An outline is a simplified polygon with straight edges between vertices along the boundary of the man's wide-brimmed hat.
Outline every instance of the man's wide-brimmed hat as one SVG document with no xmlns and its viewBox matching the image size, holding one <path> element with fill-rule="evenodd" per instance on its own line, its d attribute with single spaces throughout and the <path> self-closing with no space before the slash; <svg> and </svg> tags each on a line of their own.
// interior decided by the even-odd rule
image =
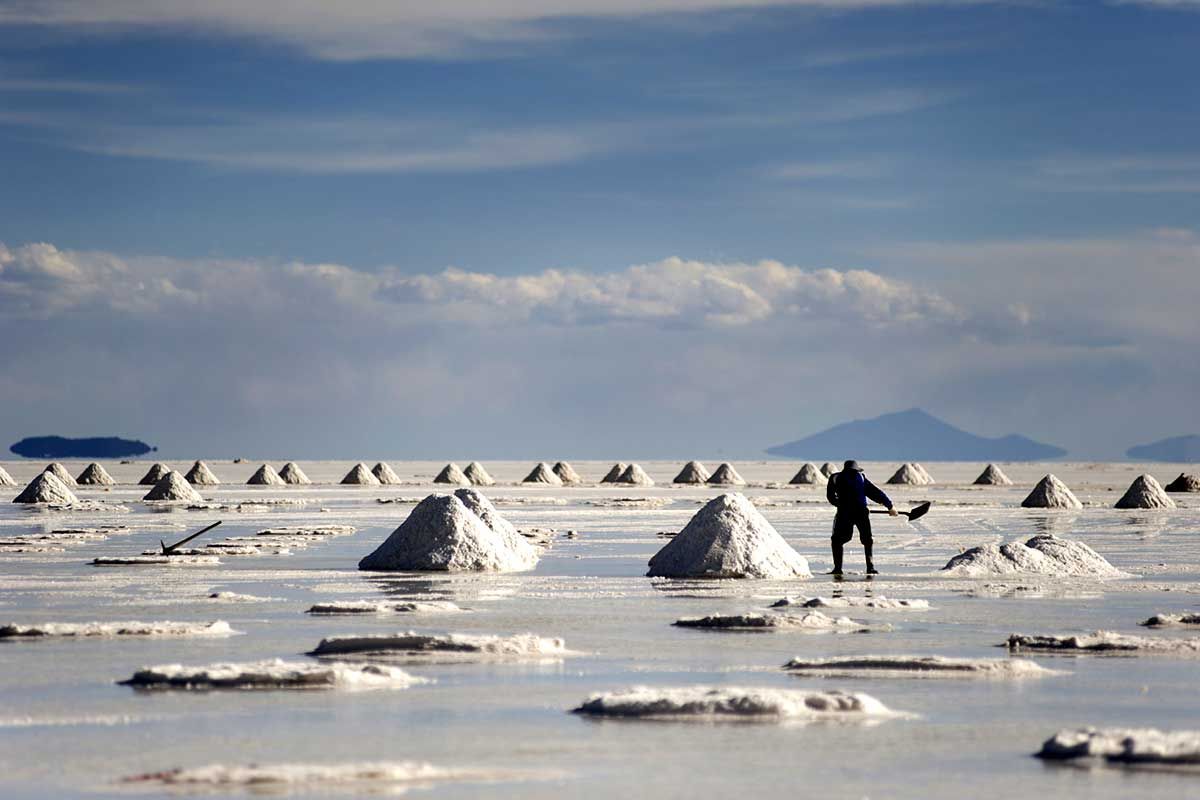
<svg viewBox="0 0 1200 800">
<path fill-rule="evenodd" d="M 843 471 L 852 471 L 861 472 L 863 471 L 856 460 L 847 460 L 844 464 Z"/>
</svg>

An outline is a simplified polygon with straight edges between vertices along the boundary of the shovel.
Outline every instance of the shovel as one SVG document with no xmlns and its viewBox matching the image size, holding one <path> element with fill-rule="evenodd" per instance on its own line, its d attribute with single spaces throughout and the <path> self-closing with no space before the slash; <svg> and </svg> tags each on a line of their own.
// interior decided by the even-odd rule
<svg viewBox="0 0 1200 800">
<path fill-rule="evenodd" d="M 914 507 L 908 511 L 898 511 L 898 515 L 907 516 L 909 523 L 923 516 L 930 510 L 931 502 L 925 502 Z M 878 509 L 871 509 L 869 513 L 878 514 L 885 514 L 890 513 L 886 510 Z"/>
<path fill-rule="evenodd" d="M 218 521 L 189 536 L 171 545 L 167 545 L 160 539 L 160 544 L 163 555 L 173 555 L 178 548 L 222 524 L 222 521 Z"/>
</svg>

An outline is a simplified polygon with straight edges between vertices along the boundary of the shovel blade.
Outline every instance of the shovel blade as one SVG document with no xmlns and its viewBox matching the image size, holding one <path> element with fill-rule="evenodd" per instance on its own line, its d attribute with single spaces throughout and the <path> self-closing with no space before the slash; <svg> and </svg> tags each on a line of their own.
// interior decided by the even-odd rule
<svg viewBox="0 0 1200 800">
<path fill-rule="evenodd" d="M 925 502 L 915 507 L 906 513 L 910 522 L 911 522 L 923 516 L 930 510 L 931 502 Z"/>
</svg>

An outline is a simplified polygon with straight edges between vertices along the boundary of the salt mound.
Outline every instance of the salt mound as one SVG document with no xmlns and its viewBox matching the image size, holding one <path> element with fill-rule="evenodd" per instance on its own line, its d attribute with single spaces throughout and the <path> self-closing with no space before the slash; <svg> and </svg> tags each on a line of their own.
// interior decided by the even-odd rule
<svg viewBox="0 0 1200 800">
<path fill-rule="evenodd" d="M 132 677 L 118 683 L 141 689 L 178 689 L 193 690 L 234 689 L 398 689 L 425 682 L 395 667 L 376 665 L 356 665 L 337 663 L 286 662 L 279 659 L 245 663 L 222 663 L 199 667 L 187 667 L 177 664 L 144 667 L 135 672 Z"/>
<path fill-rule="evenodd" d="M 754 506 L 741 494 L 732 493 L 718 496 L 701 508 L 681 531 L 650 559 L 648 576 L 653 577 L 770 578 L 812 577 L 806 559 L 793 550 Z"/>
<path fill-rule="evenodd" d="M 258 469 L 247 481 L 247 485 L 259 485 L 280 486 L 287 485 L 283 479 L 274 469 L 270 464 L 263 464 Z"/>
<path fill-rule="evenodd" d="M 476 461 L 472 461 L 465 470 L 464 474 L 472 485 L 481 486 L 487 486 L 494 485 L 495 481 L 480 463 Z"/>
<path fill-rule="evenodd" d="M 1141 625 L 1151 627 L 1184 626 L 1200 625 L 1200 614 L 1196 613 L 1180 613 L 1178 614 L 1157 614 L 1142 622 Z"/>
<path fill-rule="evenodd" d="M 402 483 L 399 477 L 390 466 L 385 462 L 378 462 L 371 471 L 381 485 L 398 485 Z"/>
<path fill-rule="evenodd" d="M 0 465 L 0 486 L 7 487 L 12 487 L 18 485 L 8 472 Z"/>
<path fill-rule="evenodd" d="M 458 634 L 420 634 L 414 631 L 392 634 L 371 634 L 327 637 L 308 655 L 319 656 L 342 655 L 378 655 L 420 657 L 449 655 L 461 658 L 488 658 L 559 657 L 569 654 L 561 638 L 544 638 L 531 634 L 520 634 L 506 637 L 486 635 Z"/>
<path fill-rule="evenodd" d="M 882 596 L 868 597 L 837 597 L 833 598 L 817 597 L 810 598 L 789 596 L 773 603 L 772 608 L 795 606 L 806 608 L 845 608 L 850 607 L 889 611 L 924 611 L 930 608 L 929 601 L 921 599 L 890 599 Z"/>
<path fill-rule="evenodd" d="M 1181 473 L 1178 478 L 1169 483 L 1164 489 L 1168 492 L 1200 492 L 1200 476 L 1189 474 Z"/>
<path fill-rule="evenodd" d="M 712 474 L 708 479 L 706 483 L 709 485 L 746 485 L 745 481 L 731 465 L 727 463 L 722 463 Z"/>
<path fill-rule="evenodd" d="M 1048 760 L 1101 759 L 1110 762 L 1128 765 L 1150 765 L 1195 766 L 1200 763 L 1200 731 L 1163 731 L 1156 729 L 1126 729 L 1116 728 L 1098 729 L 1089 727 L 1072 730 L 1062 730 L 1044 742 L 1036 757 Z"/>
<path fill-rule="evenodd" d="M 185 480 L 190 484 L 195 485 L 217 485 L 221 482 L 204 461 L 197 460 L 184 476 Z"/>
<path fill-rule="evenodd" d="M 363 600 L 359 601 L 334 601 L 316 604 L 309 608 L 306 613 L 320 615 L 351 614 L 371 614 L 375 615 L 394 614 L 449 613 L 465 611 L 460 607 L 451 601 L 429 601 L 395 602 Z"/>
<path fill-rule="evenodd" d="M 1117 502 L 1114 507 L 1120 509 L 1150 509 L 1175 508 L 1176 504 L 1167 494 L 1155 478 L 1148 474 L 1143 474 L 1134 481 L 1125 493 Z"/>
<path fill-rule="evenodd" d="M 81 637 L 219 637 L 232 635 L 236 633 L 225 621 L 211 622 L 175 622 L 169 621 L 147 622 L 97 622 L 75 623 L 44 623 L 32 625 L 6 624 L 0 627 L 0 638 Z"/>
<path fill-rule="evenodd" d="M 57 505 L 73 505 L 78 503 L 78 499 L 71 490 L 50 471 L 45 471 L 37 475 L 18 496 L 12 502 L 26 504 L 45 503 Z"/>
<path fill-rule="evenodd" d="M 928 474 L 919 464 L 913 463 L 905 463 L 888 479 L 887 484 L 897 485 L 928 485 L 934 482 Z"/>
<path fill-rule="evenodd" d="M 408 788 L 426 788 L 433 783 L 461 781 L 510 781 L 529 777 L 529 773 L 500 769 L 443 768 L 423 762 L 402 761 L 328 764 L 290 763 L 235 765 L 213 764 L 199 767 L 178 768 L 122 778 L 122 783 L 150 783 L 171 786 L 228 790 L 232 787 L 247 787 L 258 793 L 284 794 L 299 791 L 307 793 L 328 788 L 371 788 L 374 783 L 387 794 L 396 795 L 407 793 Z M 372 795 L 382 792 L 373 790 Z"/>
<path fill-rule="evenodd" d="M 161 463 L 155 463 L 139 481 L 139 485 L 148 485 L 152 486 L 156 484 L 166 475 L 171 471 L 168 467 Z"/>
<path fill-rule="evenodd" d="M 1088 634 L 1066 635 L 1011 635 L 1006 644 L 1010 651 L 1030 650 L 1037 651 L 1062 651 L 1088 653 L 1135 652 L 1186 654 L 1200 653 L 1200 638 L 1157 638 L 1123 634 L 1102 630 Z"/>
<path fill-rule="evenodd" d="M 435 476 L 433 482 L 440 484 L 469 485 L 473 482 L 468 477 L 455 463 L 451 462 L 444 466 L 442 470 Z"/>
<path fill-rule="evenodd" d="M 553 471 L 560 479 L 565 484 L 577 484 L 582 482 L 582 479 L 569 463 L 558 461 L 553 466 Z"/>
<path fill-rule="evenodd" d="M 710 474 L 702 463 L 693 460 L 688 462 L 674 479 L 672 483 L 681 484 L 703 484 L 709 479 Z"/>
<path fill-rule="evenodd" d="M 1047 474 L 1037 485 L 1033 490 L 1022 502 L 1022 507 L 1031 508 L 1048 508 L 1081 509 L 1082 504 L 1065 484 L 1052 474 Z"/>
<path fill-rule="evenodd" d="M 76 482 L 74 478 L 66 468 L 60 462 L 52 462 L 45 467 L 43 471 L 52 473 L 57 478 L 66 486 L 71 487 L 75 486 Z"/>
<path fill-rule="evenodd" d="M 594 694 L 572 713 L 613 717 L 651 719 L 706 719 L 721 718 L 745 720 L 811 720 L 875 718 L 894 716 L 893 712 L 873 697 L 862 693 L 828 692 L 761 688 L 691 686 L 687 687 L 635 687 L 626 691 Z"/>
<path fill-rule="evenodd" d="M 642 486 L 653 486 L 654 482 L 647 474 L 639 464 L 635 463 L 628 464 L 614 483 Z"/>
<path fill-rule="evenodd" d="M 988 465 L 978 477 L 973 481 L 974 485 L 991 485 L 1008 486 L 1012 485 L 1012 481 L 1008 477 L 995 463 Z"/>
<path fill-rule="evenodd" d="M 813 611 L 802 614 L 717 614 L 700 617 L 687 617 L 676 620 L 673 625 L 680 627 L 731 630 L 746 630 L 796 628 L 824 631 L 866 631 L 868 627 L 847 617 L 830 617 L 818 611 Z"/>
<path fill-rule="evenodd" d="M 97 485 L 110 486 L 115 485 L 115 481 L 102 465 L 92 461 L 81 473 L 78 477 L 75 482 L 80 485 Z"/>
<path fill-rule="evenodd" d="M 1024 659 L 976 659 L 933 656 L 885 655 L 851 656 L 808 659 L 796 658 L 785 664 L 784 669 L 797 672 L 840 676 L 909 674 L 956 677 L 960 676 L 1016 679 L 1061 674 Z"/>
<path fill-rule="evenodd" d="M 820 471 L 827 479 L 838 471 L 836 467 L 830 462 L 824 462 L 820 468 Z"/>
<path fill-rule="evenodd" d="M 825 485 L 829 479 L 811 462 L 804 464 L 792 478 L 789 483 L 793 485 Z"/>
<path fill-rule="evenodd" d="M 143 497 L 143 501 L 175 501 L 202 502 L 203 498 L 192 487 L 185 478 L 175 471 L 171 471 Z"/>
<path fill-rule="evenodd" d="M 376 486 L 380 485 L 379 479 L 367 468 L 365 464 L 360 462 L 353 467 L 341 481 L 342 485 L 363 485 Z"/>
<path fill-rule="evenodd" d="M 455 490 L 454 496 L 469 510 L 483 521 L 485 525 L 500 537 L 508 548 L 531 565 L 537 562 L 537 552 L 507 519 L 501 516 L 490 500 L 473 488 L 466 487 Z"/>
<path fill-rule="evenodd" d="M 529 474 L 524 478 L 523 483 L 542 484 L 561 486 L 564 482 L 554 472 L 550 466 L 544 462 L 539 462 Z"/>
<path fill-rule="evenodd" d="M 310 485 L 312 482 L 299 466 L 294 462 L 288 461 L 281 469 L 278 474 L 281 479 L 287 484 L 292 485 Z"/>
<path fill-rule="evenodd" d="M 408 518 L 374 551 L 359 562 L 359 570 L 399 571 L 406 570 L 437 571 L 516 571 L 532 569 L 537 563 L 536 551 L 515 534 L 492 527 L 457 496 L 433 494 L 427 497 L 413 509 Z"/>
<path fill-rule="evenodd" d="M 601 483 L 617 483 L 627 466 L 626 464 L 617 461 L 610 469 L 601 480 Z"/>
<path fill-rule="evenodd" d="M 1061 539 L 1052 535 L 1045 534 L 1031 537 L 1024 543 L 1014 542 L 1001 545 L 990 544 L 968 550 L 954 557 L 943 567 L 943 571 L 964 577 L 982 577 L 1020 573 L 1061 576 L 1117 578 L 1127 576 L 1082 542 Z"/>
</svg>

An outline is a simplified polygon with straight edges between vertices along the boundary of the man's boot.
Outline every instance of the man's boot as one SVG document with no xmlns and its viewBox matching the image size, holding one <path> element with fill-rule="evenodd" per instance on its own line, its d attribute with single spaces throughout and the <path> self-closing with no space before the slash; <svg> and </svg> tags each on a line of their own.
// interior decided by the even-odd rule
<svg viewBox="0 0 1200 800">
<path fill-rule="evenodd" d="M 866 573 L 869 575 L 879 574 L 873 565 L 872 550 L 872 545 L 868 544 L 864 546 L 866 565 Z"/>
<path fill-rule="evenodd" d="M 838 542 L 832 542 L 832 552 L 834 565 L 832 570 L 828 574 L 839 576 L 843 574 L 842 566 L 843 560 L 843 545 Z"/>
</svg>

